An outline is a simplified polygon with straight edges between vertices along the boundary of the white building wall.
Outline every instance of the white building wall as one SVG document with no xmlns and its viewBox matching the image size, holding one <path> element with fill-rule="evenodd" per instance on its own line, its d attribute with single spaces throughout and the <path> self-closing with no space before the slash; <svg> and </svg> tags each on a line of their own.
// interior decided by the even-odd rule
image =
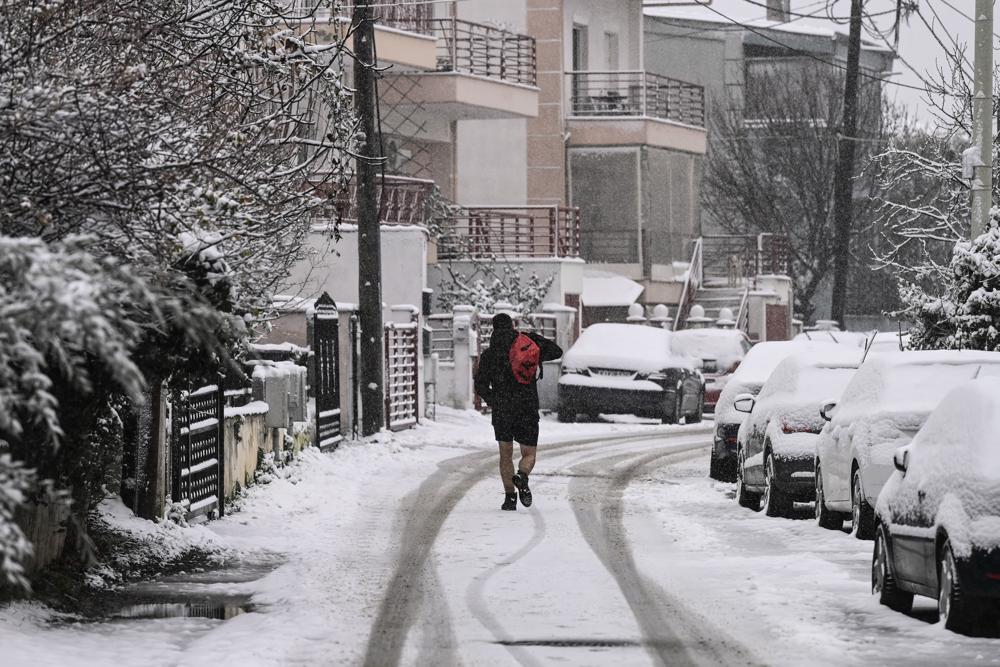
<svg viewBox="0 0 1000 667">
<path fill-rule="evenodd" d="M 641 0 L 617 0 L 611 3 L 604 0 L 565 0 L 564 25 L 565 44 L 564 53 L 565 71 L 572 70 L 572 33 L 574 24 L 586 25 L 588 29 L 588 52 L 589 70 L 608 70 L 608 57 L 606 33 L 614 33 L 618 35 L 619 70 L 638 70 L 643 68 L 642 30 L 643 18 Z"/>
<path fill-rule="evenodd" d="M 286 286 L 282 289 L 282 293 L 307 298 L 317 297 L 326 290 L 337 303 L 357 303 L 359 299 L 358 280 L 359 263 L 356 226 L 345 225 L 341 227 L 342 238 L 338 243 L 325 231 L 315 231 L 310 234 L 307 244 L 309 256 L 295 266 Z M 387 306 L 406 304 L 421 308 L 423 291 L 427 282 L 427 233 L 423 228 L 383 226 L 381 237 L 382 259 L 382 300 Z M 384 316 L 388 322 L 390 313 L 387 307 Z"/>
<path fill-rule="evenodd" d="M 458 121 L 456 127 L 456 202 L 463 205 L 523 205 L 527 199 L 527 125 L 524 119 L 509 120 L 476 120 Z M 457 14 L 460 19 L 491 26 L 522 34 L 526 32 L 527 0 L 465 0 L 457 4 Z"/>
</svg>

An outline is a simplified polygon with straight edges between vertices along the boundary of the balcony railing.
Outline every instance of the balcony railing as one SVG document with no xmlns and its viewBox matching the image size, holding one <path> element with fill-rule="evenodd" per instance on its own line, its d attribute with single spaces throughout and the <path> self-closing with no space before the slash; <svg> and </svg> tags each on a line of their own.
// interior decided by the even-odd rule
<svg viewBox="0 0 1000 667">
<path fill-rule="evenodd" d="M 437 62 L 437 71 L 449 71 L 466 73 L 531 86 L 536 85 L 536 47 L 534 38 L 485 25 L 452 18 L 442 18 L 427 20 L 430 29 L 425 31 L 438 37 Z"/>
<path fill-rule="evenodd" d="M 578 71 L 567 73 L 570 87 L 570 105 L 573 116 L 592 117 L 647 117 L 673 121 L 699 127 L 705 127 L 704 87 L 642 71 Z"/>
<path fill-rule="evenodd" d="M 430 35 L 433 34 L 433 23 L 434 5 L 424 0 L 394 0 L 390 3 L 384 2 L 373 2 L 372 14 L 376 20 L 376 25 L 404 31 Z M 353 14 L 354 4 L 349 0 L 344 0 L 341 4 L 341 15 L 350 18 Z"/>
<path fill-rule="evenodd" d="M 428 204 L 435 185 L 433 181 L 395 176 L 387 176 L 379 193 L 379 218 L 382 224 L 395 225 L 417 225 L 426 226 L 428 222 Z M 346 187 L 332 194 L 329 200 L 329 205 L 321 215 L 333 221 L 339 222 L 356 223 L 358 216 L 357 178 L 352 177 Z"/>
<path fill-rule="evenodd" d="M 439 222 L 442 234 L 438 242 L 438 258 L 444 260 L 505 258 L 538 258 L 542 257 L 561 258 L 578 257 L 580 253 L 580 214 L 578 208 L 551 206 L 527 206 L 523 207 L 461 207 L 447 219 Z"/>
</svg>

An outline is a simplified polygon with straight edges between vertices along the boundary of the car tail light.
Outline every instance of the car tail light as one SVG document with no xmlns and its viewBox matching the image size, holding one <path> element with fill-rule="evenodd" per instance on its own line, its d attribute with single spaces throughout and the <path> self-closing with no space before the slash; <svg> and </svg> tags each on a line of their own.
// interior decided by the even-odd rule
<svg viewBox="0 0 1000 667">
<path fill-rule="evenodd" d="M 1000 580 L 1000 573 L 986 573 L 986 577 L 989 579 L 994 580 Z"/>
<path fill-rule="evenodd" d="M 792 424 L 782 421 L 782 432 L 786 434 L 801 433 L 809 433 L 816 434 L 821 432 L 813 426 L 808 424 Z"/>
<path fill-rule="evenodd" d="M 725 436 L 725 443 L 734 445 L 737 444 L 738 438 L 738 436 L 734 434 L 735 435 L 729 435 Z"/>
</svg>

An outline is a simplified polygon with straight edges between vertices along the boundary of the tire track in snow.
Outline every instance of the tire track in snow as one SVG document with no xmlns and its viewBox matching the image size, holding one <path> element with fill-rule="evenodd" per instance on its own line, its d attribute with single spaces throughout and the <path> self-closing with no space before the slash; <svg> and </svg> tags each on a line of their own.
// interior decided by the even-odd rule
<svg viewBox="0 0 1000 667">
<path fill-rule="evenodd" d="M 436 578 L 427 578 L 424 571 L 432 548 L 448 515 L 466 493 L 478 482 L 497 470 L 494 450 L 486 450 L 445 460 L 439 464 L 438 469 L 404 500 L 405 511 L 397 520 L 401 528 L 400 553 L 396 560 L 396 568 L 388 586 L 369 636 L 364 663 L 365 667 L 380 667 L 399 664 L 413 622 L 418 616 L 426 594 L 440 595 L 438 587 L 433 585 Z M 544 451 L 554 452 L 571 448 L 591 447 L 598 448 L 617 442 L 625 442 L 682 436 L 703 435 L 697 430 L 672 433 L 637 433 L 606 437 L 583 437 L 576 440 L 544 445 Z M 455 641 L 450 622 L 445 615 L 435 628 L 438 646 L 453 655 Z M 441 599 L 435 603 L 446 610 L 447 606 Z M 705 431 L 710 433 L 710 424 Z"/>
<path fill-rule="evenodd" d="M 668 594 L 654 581 L 642 575 L 636 565 L 624 524 L 624 490 L 636 476 L 651 467 L 664 465 L 667 457 L 674 457 L 677 462 L 699 455 L 709 445 L 682 446 L 645 454 L 635 453 L 619 454 L 579 464 L 573 469 L 593 476 L 573 478 L 570 483 L 570 500 L 580 528 L 590 546 L 616 580 L 644 635 L 647 649 L 656 662 L 662 665 L 735 664 L 752 662 L 741 647 L 723 634 L 713 624 L 693 615 L 685 605 Z M 626 466 L 610 470 L 624 462 Z"/>
<path fill-rule="evenodd" d="M 476 576 L 467 590 L 466 603 L 469 609 L 476 618 L 494 637 L 498 641 L 502 642 L 512 657 L 522 665 L 540 667 L 541 663 L 534 659 L 526 648 L 512 644 L 515 638 L 507 632 L 494 614 L 490 611 L 485 594 L 486 585 L 494 577 L 526 556 L 546 538 L 546 527 L 542 513 L 538 511 L 529 511 L 534 523 L 534 530 L 528 542 L 507 559 L 485 573 Z"/>
</svg>

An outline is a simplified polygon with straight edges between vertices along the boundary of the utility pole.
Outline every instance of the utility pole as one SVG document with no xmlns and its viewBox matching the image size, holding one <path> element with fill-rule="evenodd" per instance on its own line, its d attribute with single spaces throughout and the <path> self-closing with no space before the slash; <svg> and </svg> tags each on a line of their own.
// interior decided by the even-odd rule
<svg viewBox="0 0 1000 667">
<path fill-rule="evenodd" d="M 376 434 L 385 425 L 384 402 L 384 361 L 381 280 L 381 253 L 377 179 L 381 154 L 380 144 L 376 126 L 376 75 L 374 57 L 374 31 L 371 0 L 355 0 L 352 22 L 355 31 L 353 40 L 354 58 L 355 109 L 364 135 L 358 150 L 355 173 L 358 202 L 359 300 L 360 346 L 360 381 L 362 416 L 362 436 Z"/>
<path fill-rule="evenodd" d="M 863 0 L 852 0 L 847 56 L 842 122 L 838 138 L 838 159 L 835 172 L 833 211 L 835 247 L 834 262 L 834 278 L 831 313 L 833 318 L 846 330 L 846 313 L 850 264 L 850 246 L 853 221 L 853 182 L 858 119 L 858 106 Z"/>
<path fill-rule="evenodd" d="M 984 232 L 989 223 L 992 200 L 992 185 L 993 97 L 992 84 L 993 62 L 992 44 L 993 32 L 993 0 L 976 0 L 975 16 L 973 120 L 973 148 L 979 150 L 975 161 L 972 181 L 971 236 L 974 239 Z"/>
</svg>

